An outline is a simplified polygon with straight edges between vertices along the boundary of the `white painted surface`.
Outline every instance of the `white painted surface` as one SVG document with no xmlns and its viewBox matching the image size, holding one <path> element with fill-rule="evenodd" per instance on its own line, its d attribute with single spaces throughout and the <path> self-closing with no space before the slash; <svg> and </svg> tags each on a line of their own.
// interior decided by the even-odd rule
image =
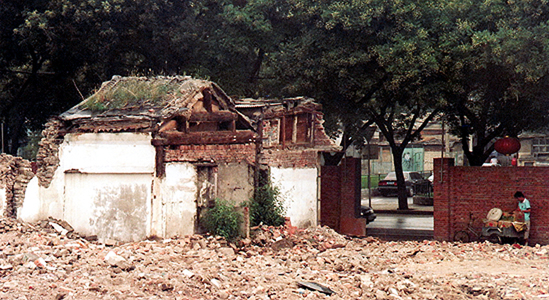
<svg viewBox="0 0 549 300">
<path fill-rule="evenodd" d="M 59 150 L 59 165 L 48 188 L 38 187 L 38 201 L 32 196 L 24 202 L 21 214 L 26 219 L 43 219 L 50 217 L 65 220 L 74 227 L 76 231 L 84 235 L 96 235 L 101 239 L 111 238 L 123 241 L 134 241 L 146 238 L 150 230 L 151 214 L 151 189 L 155 167 L 155 150 L 151 143 L 151 135 L 147 133 L 86 133 L 82 134 L 67 134 Z"/>
<path fill-rule="evenodd" d="M 279 187 L 283 198 L 286 210 L 286 216 L 290 218 L 292 225 L 303 228 L 317 225 L 317 175 L 318 173 L 316 168 L 293 169 L 293 168 L 273 168 L 271 170 L 271 179 L 275 186 Z"/>
<path fill-rule="evenodd" d="M 196 182 L 197 180 L 197 172 L 195 166 L 189 163 L 167 163 L 165 169 L 165 176 L 160 184 L 160 200 L 162 217 L 160 219 L 163 224 L 163 236 L 168 237 L 190 235 L 194 233 L 195 227 L 194 220 L 195 222 L 197 208 L 196 199 L 198 190 Z"/>
<path fill-rule="evenodd" d="M 64 170 L 59 167 L 55 172 L 52 180 L 48 188 L 39 187 L 40 211 L 38 217 L 40 219 L 46 219 L 50 216 L 57 219 L 63 219 L 64 201 L 64 191 L 65 175 Z"/>
<path fill-rule="evenodd" d="M 60 166 L 62 170 L 76 169 L 83 173 L 153 173 L 155 165 L 155 150 L 151 143 L 151 136 L 147 133 L 86 133 L 82 134 L 67 134 L 61 148 L 61 159 Z"/>
<path fill-rule="evenodd" d="M 150 213 L 150 201 L 152 174 L 90 174 L 70 173 L 66 174 L 64 218 L 77 232 L 83 235 L 97 235 L 100 240 L 111 239 L 122 241 L 138 241 L 147 238 L 147 225 Z"/>
<path fill-rule="evenodd" d="M 35 175 L 30 181 L 27 186 L 25 193 L 25 198 L 22 207 L 18 208 L 17 215 L 18 218 L 26 222 L 35 222 L 39 220 L 41 205 L 39 194 L 38 179 Z M 2 203 L 2 213 L 4 212 L 5 194 L 5 189 L 0 189 L 0 200 Z M 1 197 L 4 196 L 4 198 Z"/>
</svg>

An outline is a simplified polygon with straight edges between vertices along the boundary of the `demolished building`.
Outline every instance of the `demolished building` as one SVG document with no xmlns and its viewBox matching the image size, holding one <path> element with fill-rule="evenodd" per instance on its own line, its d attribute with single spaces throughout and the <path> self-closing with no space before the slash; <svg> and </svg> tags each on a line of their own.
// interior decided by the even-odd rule
<svg viewBox="0 0 549 300">
<path fill-rule="evenodd" d="M 262 170 L 282 192 L 287 215 L 293 224 L 301 228 L 319 224 L 319 178 L 322 152 L 337 151 L 338 147 L 324 134 L 321 107 L 311 99 L 300 97 L 280 101 L 245 99 L 238 101 L 238 105 L 213 82 L 181 76 L 161 77 L 116 77 L 104 83 L 97 92 L 74 107 L 47 123 L 37 159 L 37 174 L 28 184 L 24 200 L 13 204 L 11 210 L 24 221 L 34 221 L 51 217 L 67 221 L 81 235 L 95 235 L 100 239 L 115 239 L 121 241 L 138 241 L 150 236 L 167 237 L 180 236 L 201 232 L 201 211 L 212 206 L 215 198 L 228 200 L 238 204 L 251 199 L 259 174 Z"/>
</svg>

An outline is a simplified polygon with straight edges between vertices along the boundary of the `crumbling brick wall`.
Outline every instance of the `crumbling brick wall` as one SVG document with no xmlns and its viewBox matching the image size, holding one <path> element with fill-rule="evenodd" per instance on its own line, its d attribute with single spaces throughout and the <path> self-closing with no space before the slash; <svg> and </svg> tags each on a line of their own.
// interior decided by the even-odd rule
<svg viewBox="0 0 549 300">
<path fill-rule="evenodd" d="M 531 243 L 549 244 L 549 202 L 547 198 L 549 194 L 549 167 L 472 167 L 454 166 L 454 159 L 434 159 L 434 237 L 438 240 L 452 241 L 456 231 L 466 228 L 470 213 L 475 221 L 473 225 L 479 233 L 483 225 L 482 220 L 486 217 L 489 210 L 496 207 L 506 211 L 511 211 L 517 208 L 517 202 L 513 196 L 516 191 L 522 191 L 529 200 L 532 206 L 532 221 L 530 239 Z"/>
<path fill-rule="evenodd" d="M 184 145 L 178 146 L 174 149 L 169 149 L 165 150 L 165 155 L 164 162 L 175 162 L 179 161 L 190 162 L 196 162 L 205 161 L 229 163 L 238 162 L 246 162 L 252 165 L 255 165 L 256 148 L 255 144 L 249 143 L 251 144 L 225 144 L 203 145 Z"/>
<path fill-rule="evenodd" d="M 264 149 L 261 158 L 261 163 L 266 164 L 273 167 L 286 168 L 315 168 L 319 167 L 319 155 L 318 150 L 305 150 L 307 149 L 298 150 L 300 149 L 292 150 Z"/>
<path fill-rule="evenodd" d="M 6 201 L 4 205 L 4 217 L 16 217 L 17 209 L 22 206 L 24 200 L 26 188 L 29 181 L 33 178 L 34 174 L 32 170 L 31 162 L 20 157 L 16 157 L 6 154 L 0 154 L 0 188 L 5 189 Z"/>
<path fill-rule="evenodd" d="M 39 144 L 39 149 L 37 155 L 37 176 L 39 180 L 39 185 L 48 188 L 56 171 L 60 161 L 59 158 L 59 149 L 60 145 L 63 141 L 64 135 L 63 130 L 64 126 L 62 121 L 57 119 L 53 119 L 46 123 L 45 128 L 42 133 L 43 138 Z"/>
</svg>

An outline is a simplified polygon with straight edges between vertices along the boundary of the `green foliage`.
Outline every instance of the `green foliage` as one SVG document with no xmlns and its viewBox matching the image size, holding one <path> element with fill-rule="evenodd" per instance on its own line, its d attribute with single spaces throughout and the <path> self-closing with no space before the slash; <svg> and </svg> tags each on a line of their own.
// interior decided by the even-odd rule
<svg viewBox="0 0 549 300">
<path fill-rule="evenodd" d="M 84 108 L 94 111 L 103 111 L 109 109 L 117 109 L 130 106 L 142 106 L 147 103 L 154 104 L 158 104 L 181 95 L 177 85 L 173 84 L 166 84 L 166 81 L 160 80 L 150 82 L 148 81 L 134 80 L 130 81 L 119 82 L 114 88 L 103 91 L 101 90 L 94 94 L 83 104 Z M 105 106 L 107 102 L 110 106 Z"/>
<path fill-rule="evenodd" d="M 36 131 L 28 134 L 26 145 L 20 149 L 21 158 L 22 157 L 30 161 L 34 161 L 36 160 L 36 156 L 38 152 L 39 146 L 42 136 L 40 131 Z"/>
<path fill-rule="evenodd" d="M 204 216 L 203 221 L 204 228 L 210 233 L 216 235 L 221 236 L 229 240 L 234 240 L 240 235 L 240 227 L 243 221 L 243 215 L 237 211 L 235 206 L 227 201 L 226 200 L 216 199 L 215 202 L 215 206 L 207 211 Z"/>
<path fill-rule="evenodd" d="M 370 177 L 370 188 L 377 188 L 378 186 L 379 181 L 383 179 L 384 178 L 386 174 L 380 175 L 382 174 L 372 174 Z M 361 188 L 366 189 L 368 188 L 368 176 L 366 175 L 362 175 L 361 178 Z"/>
<path fill-rule="evenodd" d="M 250 222 L 252 226 L 256 226 L 260 224 L 276 226 L 284 225 L 285 221 L 285 209 L 283 205 L 283 200 L 279 188 L 270 184 L 266 184 L 256 189 L 254 196 L 250 204 Z"/>
<path fill-rule="evenodd" d="M 519 1 L 484 0 L 400 1 L 226 0 L 183 1 L 167 0 L 90 0 L 85 2 L 69 0 L 4 0 L 0 6 L 0 33 L 2 37 L 0 52 L 0 117 L 5 120 L 8 151 L 14 154 L 27 131 L 40 128 L 46 119 L 65 110 L 82 100 L 80 94 L 87 95 L 102 82 L 115 75 L 146 74 L 186 74 L 210 78 L 232 95 L 247 96 L 312 96 L 323 103 L 328 131 L 334 132 L 343 126 L 346 134 L 359 141 L 363 134 L 364 121 L 375 122 L 398 157 L 408 143 L 419 137 L 420 128 L 440 109 L 445 109 L 448 123 L 467 145 L 470 137 L 475 136 L 475 149 L 465 149 L 470 161 L 482 162 L 495 136 L 508 134 L 512 135 L 547 124 L 549 76 L 549 7 L 545 0 Z M 119 106 L 150 95 L 120 92 Z M 87 105 L 94 110 L 107 110 L 101 99 L 94 99 Z"/>
</svg>

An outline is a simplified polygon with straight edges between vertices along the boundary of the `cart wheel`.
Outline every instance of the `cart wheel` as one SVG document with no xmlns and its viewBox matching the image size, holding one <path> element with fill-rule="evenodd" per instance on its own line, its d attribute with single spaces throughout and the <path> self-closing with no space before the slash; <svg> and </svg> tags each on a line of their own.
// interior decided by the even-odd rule
<svg viewBox="0 0 549 300">
<path fill-rule="evenodd" d="M 492 233 L 492 234 L 488 236 L 487 240 L 492 243 L 497 244 L 502 244 L 502 240 L 500 236 L 498 234 L 494 233 Z"/>
<path fill-rule="evenodd" d="M 461 230 L 463 231 L 459 231 L 454 234 L 454 241 L 463 243 L 467 243 L 470 242 L 470 238 L 469 234 L 465 231 Z"/>
</svg>

